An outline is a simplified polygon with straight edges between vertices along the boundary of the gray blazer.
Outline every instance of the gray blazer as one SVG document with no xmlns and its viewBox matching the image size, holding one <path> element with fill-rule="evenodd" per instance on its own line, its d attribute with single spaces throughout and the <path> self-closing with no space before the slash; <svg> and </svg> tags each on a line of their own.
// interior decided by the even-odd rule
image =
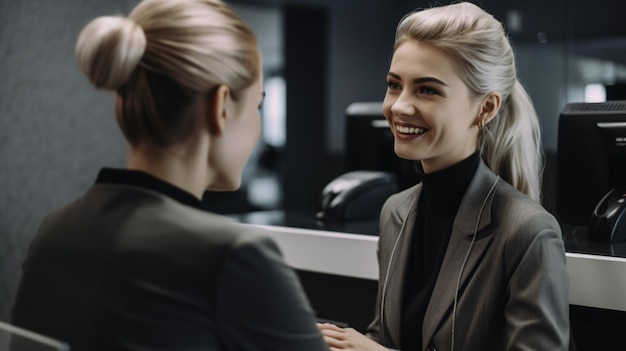
<svg viewBox="0 0 626 351">
<path fill-rule="evenodd" d="M 249 350 L 320 351 L 329 349 L 315 323 L 313 312 L 293 270 L 285 264 L 276 244 L 259 229 L 234 223 L 226 219 L 183 204 L 157 192 L 132 186 L 112 184 L 97 184 L 73 203 L 47 216 L 29 249 L 13 310 L 13 324 L 68 342 L 73 350 Z"/>
<path fill-rule="evenodd" d="M 482 161 L 461 202 L 441 268 L 426 312 L 422 331 L 423 349 L 451 350 L 454 333 L 454 350 L 567 350 L 569 342 L 569 316 L 568 273 L 559 223 L 542 206 L 524 195 L 509 184 L 495 176 Z M 375 318 L 368 329 L 368 336 L 388 347 L 399 348 L 400 328 L 406 267 L 416 215 L 416 204 L 421 188 L 419 184 L 389 198 L 383 207 L 380 218 L 379 261 L 379 286 Z M 477 228 L 476 238 L 472 239 Z"/>
</svg>

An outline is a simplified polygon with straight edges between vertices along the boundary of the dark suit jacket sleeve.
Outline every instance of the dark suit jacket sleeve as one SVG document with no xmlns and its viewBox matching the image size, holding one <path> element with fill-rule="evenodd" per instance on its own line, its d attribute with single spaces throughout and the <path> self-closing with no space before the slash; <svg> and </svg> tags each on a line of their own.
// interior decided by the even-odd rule
<svg viewBox="0 0 626 351">
<path fill-rule="evenodd" d="M 549 221 L 544 218 L 535 218 L 526 225 L 536 231 L 530 242 L 525 245 L 515 240 L 509 242 L 507 251 L 511 253 L 515 252 L 507 270 L 510 275 L 507 291 L 509 296 L 505 309 L 508 342 L 507 349 L 550 350 L 567 350 L 569 342 L 569 311 L 568 274 L 563 244 L 558 226 L 554 221 Z M 545 226 L 541 229 L 532 227 L 539 226 L 539 222 Z M 551 227 L 544 224 L 554 222 Z"/>
<path fill-rule="evenodd" d="M 278 248 L 272 240 L 254 235 L 248 236 L 243 235 L 235 244 L 226 258 L 220 275 L 216 305 L 217 311 L 217 321 L 221 342 L 228 350 L 262 350 L 291 351 L 295 350 L 308 351 L 329 350 L 315 322 L 314 315 L 295 273 L 283 260 Z"/>
</svg>

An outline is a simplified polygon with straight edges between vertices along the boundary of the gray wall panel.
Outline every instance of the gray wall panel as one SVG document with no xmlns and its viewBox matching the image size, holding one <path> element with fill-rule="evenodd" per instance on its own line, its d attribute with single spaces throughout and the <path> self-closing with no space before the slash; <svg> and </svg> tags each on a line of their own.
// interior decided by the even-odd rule
<svg viewBox="0 0 626 351">
<path fill-rule="evenodd" d="M 83 26 L 96 15 L 121 12 L 117 2 L 90 0 L 50 0 L 2 1 L 0 7 L 0 166 L 0 320 L 8 320 L 23 259 L 29 243 L 36 231 L 38 224 L 46 213 L 76 197 L 90 185 L 101 165 L 119 166 L 124 164 L 124 143 L 116 124 L 113 109 L 113 94 L 95 91 L 83 76 L 75 62 L 73 55 L 76 37 Z"/>
</svg>

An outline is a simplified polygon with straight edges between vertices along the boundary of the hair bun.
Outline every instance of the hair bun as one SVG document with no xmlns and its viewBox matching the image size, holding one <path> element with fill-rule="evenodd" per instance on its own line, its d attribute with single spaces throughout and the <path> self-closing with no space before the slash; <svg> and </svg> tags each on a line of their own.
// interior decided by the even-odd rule
<svg viewBox="0 0 626 351">
<path fill-rule="evenodd" d="M 96 18 L 86 25 L 78 37 L 75 54 L 79 65 L 84 73 L 97 88 L 109 90 L 115 90 L 125 83 L 140 61 L 146 48 L 146 38 L 144 32 L 140 26 L 130 19 L 122 17 L 105 16 Z"/>
</svg>

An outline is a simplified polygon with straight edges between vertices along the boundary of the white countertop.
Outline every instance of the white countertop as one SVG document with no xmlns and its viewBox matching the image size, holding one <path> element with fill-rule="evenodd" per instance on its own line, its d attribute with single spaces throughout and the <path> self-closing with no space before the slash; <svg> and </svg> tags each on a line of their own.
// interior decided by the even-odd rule
<svg viewBox="0 0 626 351">
<path fill-rule="evenodd" d="M 296 269 L 321 273 L 372 280 L 378 280 L 378 267 L 376 254 L 378 237 L 376 236 L 287 227 L 263 225 L 254 225 L 266 229 L 278 244 L 282 251 L 287 263 Z M 570 278 L 570 303 L 576 305 L 615 310 L 626 311 L 626 258 L 574 253 L 566 252 L 567 262 Z"/>
</svg>

